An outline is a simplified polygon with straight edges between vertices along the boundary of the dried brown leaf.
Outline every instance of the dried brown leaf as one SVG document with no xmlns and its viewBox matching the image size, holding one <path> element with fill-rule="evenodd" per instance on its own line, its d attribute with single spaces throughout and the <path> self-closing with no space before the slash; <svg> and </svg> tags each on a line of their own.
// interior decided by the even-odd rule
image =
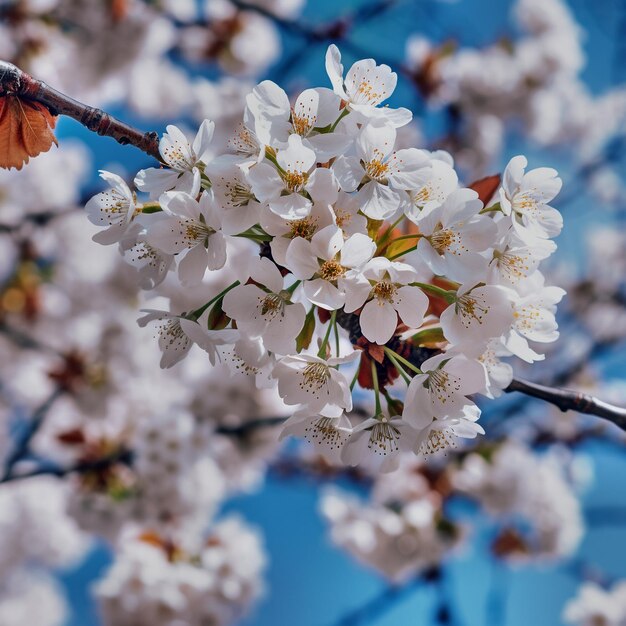
<svg viewBox="0 0 626 626">
<path fill-rule="evenodd" d="M 49 150 L 53 143 L 58 144 L 53 131 L 56 123 L 56 119 L 43 104 L 34 101 L 22 99 L 16 96 L 9 95 L 0 97 L 0 167 L 9 169 L 13 167 L 20 170 L 24 164 L 29 162 L 29 159 Z"/>
</svg>

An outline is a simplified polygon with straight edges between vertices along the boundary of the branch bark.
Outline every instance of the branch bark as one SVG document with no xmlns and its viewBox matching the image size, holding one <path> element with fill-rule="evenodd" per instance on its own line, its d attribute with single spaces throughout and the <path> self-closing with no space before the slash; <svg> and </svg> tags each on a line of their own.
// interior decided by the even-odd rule
<svg viewBox="0 0 626 626">
<path fill-rule="evenodd" d="M 611 422 L 626 431 L 626 408 L 618 407 L 600 400 L 588 394 L 576 391 L 545 386 L 520 379 L 513 379 L 510 385 L 504 390 L 506 393 L 517 392 L 545 401 L 557 407 L 564 412 L 570 410 L 599 417 Z"/>
<path fill-rule="evenodd" d="M 23 99 L 35 101 L 44 105 L 54 115 L 64 115 L 72 118 L 91 131 L 103 136 L 107 136 L 112 138 L 122 145 L 133 145 L 152 157 L 159 159 L 159 138 L 157 132 L 143 132 L 121 121 L 100 109 L 86 105 L 62 93 L 43 82 L 35 79 L 14 65 L 5 61 L 0 61 L 0 96 L 13 95 Z"/>
</svg>

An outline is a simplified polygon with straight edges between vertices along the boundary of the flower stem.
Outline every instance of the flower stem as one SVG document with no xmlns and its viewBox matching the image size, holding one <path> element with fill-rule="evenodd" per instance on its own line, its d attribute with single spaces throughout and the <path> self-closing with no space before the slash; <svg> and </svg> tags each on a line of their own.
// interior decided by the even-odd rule
<svg viewBox="0 0 626 626">
<path fill-rule="evenodd" d="M 333 326 L 336 324 L 336 311 L 333 311 L 328 326 L 325 336 L 318 352 L 318 358 L 325 358 L 326 347 L 328 343 Z"/>
<path fill-rule="evenodd" d="M 187 316 L 188 319 L 196 320 L 200 318 L 203 313 L 213 304 L 221 298 L 227 293 L 234 288 L 240 284 L 240 281 L 236 281 L 230 285 L 201 307 L 189 313 Z"/>
<path fill-rule="evenodd" d="M 375 407 L 376 415 L 378 416 L 382 413 L 382 409 L 380 399 L 380 392 L 379 387 L 378 374 L 376 368 L 376 362 L 371 358 L 371 363 L 372 377 L 375 394 Z"/>
<path fill-rule="evenodd" d="M 449 303 L 453 302 L 456 297 L 456 292 L 450 290 L 446 290 L 431 284 L 419 282 L 414 282 L 409 285 L 418 287 L 425 291 L 427 291 L 446 300 Z"/>
<path fill-rule="evenodd" d="M 404 369 L 390 351 L 385 348 L 385 352 L 387 356 L 390 360 L 400 375 L 404 380 L 407 385 L 408 385 L 410 381 L 410 377 L 406 373 Z"/>
<path fill-rule="evenodd" d="M 391 360 L 396 359 L 405 366 L 417 374 L 424 374 L 419 368 L 403 357 L 394 351 L 389 348 L 385 346 L 384 351 Z"/>
<path fill-rule="evenodd" d="M 399 252 L 394 255 L 390 257 L 387 258 L 391 261 L 392 261 L 405 255 L 417 249 L 417 245 L 414 246 L 406 250 Z"/>
</svg>

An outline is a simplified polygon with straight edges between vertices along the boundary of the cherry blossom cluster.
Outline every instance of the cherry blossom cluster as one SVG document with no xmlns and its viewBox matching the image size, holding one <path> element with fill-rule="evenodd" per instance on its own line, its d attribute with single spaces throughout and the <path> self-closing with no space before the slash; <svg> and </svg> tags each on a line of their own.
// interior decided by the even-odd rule
<svg viewBox="0 0 626 626">
<path fill-rule="evenodd" d="M 479 445 L 468 454 L 464 451 L 448 457 L 445 463 L 428 463 L 411 455 L 403 455 L 396 473 L 376 475 L 367 501 L 337 488 L 328 489 L 322 496 L 321 510 L 328 523 L 333 542 L 351 554 L 358 561 L 379 572 L 395 583 L 405 583 L 438 567 L 462 551 L 462 547 L 472 534 L 473 520 L 458 513 L 451 504 L 457 498 L 470 499 L 495 526 L 490 551 L 499 559 L 520 564 L 553 561 L 571 556 L 576 552 L 584 533 L 584 523 L 578 493 L 584 472 L 579 458 L 560 454 L 554 448 L 546 454 L 538 454 L 519 441 L 509 441 Z"/>
<path fill-rule="evenodd" d="M 620 626 L 626 622 L 626 581 L 618 580 L 608 589 L 593 581 L 583 583 L 578 590 L 576 597 L 568 601 L 563 610 L 562 618 L 565 623 L 575 626 L 591 626 L 595 624 L 600 624 L 608 626 Z"/>
<path fill-rule="evenodd" d="M 254 377 L 259 387 L 276 385 L 283 402 L 293 409 L 283 434 L 301 435 L 352 466 L 370 457 L 381 459 L 384 470 L 395 466 L 400 450 L 428 453 L 447 448 L 458 437 L 472 438 L 482 432 L 474 393 L 493 397 L 509 384 L 513 370 L 501 358 L 515 356 L 529 362 L 543 359 L 536 346 L 558 338 L 554 313 L 565 291 L 546 285 L 537 265 L 556 249 L 552 239 L 561 232 L 562 216 L 549 204 L 559 191 L 562 183 L 552 168 L 529 169 L 523 155 L 511 159 L 498 185 L 487 191 L 461 187 L 450 154 L 396 146 L 397 131 L 411 121 L 411 111 L 384 105 L 396 86 L 397 76 L 389 67 L 366 58 L 344 72 L 338 48 L 331 44 L 325 58 L 331 88 L 307 89 L 293 100 L 274 82 L 262 81 L 247 97 L 243 120 L 228 153 L 215 156 L 211 146 L 215 123 L 205 119 L 192 141 L 172 125 L 160 141 L 161 167 L 141 170 L 134 179 L 134 191 L 116 174 L 101 172 L 110 188 L 92 198 L 85 206 L 89 220 L 103 229 L 93 238 L 103 244 L 117 243 L 125 258 L 138 269 L 143 288 L 155 288 L 171 273 L 193 295 L 208 294 L 204 305 L 187 311 L 148 309 L 139 324 L 157 323 L 162 368 L 170 368 L 186 356 L 194 343 L 205 351 L 212 365 L 221 360 Z M 374 393 L 372 416 L 355 424 L 347 415 L 352 409 L 355 384 Z M 214 287 L 223 273 L 238 277 L 215 294 Z"/>
</svg>

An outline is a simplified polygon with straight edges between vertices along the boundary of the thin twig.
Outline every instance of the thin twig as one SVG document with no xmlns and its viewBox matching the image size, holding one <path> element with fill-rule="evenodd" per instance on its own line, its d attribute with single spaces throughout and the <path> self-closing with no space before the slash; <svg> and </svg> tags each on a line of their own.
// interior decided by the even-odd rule
<svg viewBox="0 0 626 626">
<path fill-rule="evenodd" d="M 35 79 L 14 65 L 5 61 L 0 61 L 0 96 L 14 95 L 24 99 L 36 101 L 47 107 L 53 115 L 64 115 L 72 118 L 88 129 L 102 136 L 111 137 L 123 145 L 133 145 L 154 158 L 159 159 L 159 140 L 157 132 L 143 132 L 121 121 L 100 109 L 86 105 L 58 91 L 41 81 Z"/>
</svg>

